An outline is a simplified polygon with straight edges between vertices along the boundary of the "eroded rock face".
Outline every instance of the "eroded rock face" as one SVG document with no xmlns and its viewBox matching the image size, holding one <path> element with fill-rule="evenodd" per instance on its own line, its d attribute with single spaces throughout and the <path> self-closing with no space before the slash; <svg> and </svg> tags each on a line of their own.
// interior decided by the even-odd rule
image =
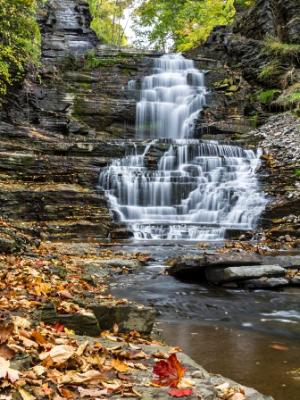
<svg viewBox="0 0 300 400">
<path fill-rule="evenodd" d="M 82 55 L 88 50 L 93 49 L 96 44 L 98 44 L 98 40 L 95 34 L 90 28 L 91 17 L 89 12 L 88 5 L 85 1 L 79 0 L 50 0 L 40 12 L 39 17 L 43 38 L 42 47 L 42 52 L 44 63 L 57 63 L 58 58 L 62 59 L 71 55 L 75 56 Z"/>
<path fill-rule="evenodd" d="M 280 38 L 283 42 L 298 43 L 300 35 L 300 5 L 298 0 L 257 0 L 254 7 L 244 14 L 242 16 L 235 25 L 234 31 L 239 33 L 246 37 L 258 40 L 262 40 L 267 35 Z"/>
<path fill-rule="evenodd" d="M 135 113 L 135 90 L 128 91 L 128 82 L 133 79 L 138 80 L 152 65 L 152 54 L 145 55 L 134 51 L 124 51 L 103 46 L 89 27 L 91 19 L 86 1 L 77 0 L 49 0 L 39 14 L 42 35 L 42 66 L 39 80 L 29 74 L 21 89 L 14 88 L 5 100 L 0 112 L 0 133 L 1 137 L 0 156 L 0 213 L 16 228 L 44 239 L 59 240 L 102 240 L 108 238 L 113 226 L 112 220 L 103 191 L 97 189 L 99 169 L 107 164 L 114 157 L 124 157 L 125 151 L 124 144 L 114 140 L 134 135 Z M 87 51 L 96 63 L 91 66 L 87 61 Z"/>
</svg>

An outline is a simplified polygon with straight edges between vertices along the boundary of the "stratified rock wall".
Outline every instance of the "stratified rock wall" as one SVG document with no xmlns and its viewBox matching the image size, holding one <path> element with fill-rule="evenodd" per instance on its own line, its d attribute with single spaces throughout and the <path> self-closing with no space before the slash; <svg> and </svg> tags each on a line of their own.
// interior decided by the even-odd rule
<svg viewBox="0 0 300 400">
<path fill-rule="evenodd" d="M 68 56 L 77 56 L 85 54 L 89 50 L 93 49 L 99 42 L 95 34 L 90 28 L 91 18 L 87 2 L 80 0 L 49 0 L 39 14 L 39 21 L 43 38 L 42 49 L 43 60 L 45 64 L 52 63 L 57 63 L 57 59 L 62 59 Z"/>
<path fill-rule="evenodd" d="M 245 37 L 257 40 L 263 40 L 266 35 L 273 37 L 278 37 L 281 41 L 289 43 L 299 43 L 300 33 L 300 4 L 298 0 L 257 0 L 254 7 L 244 14 L 237 21 L 234 28 L 234 32 L 238 33 Z"/>
<path fill-rule="evenodd" d="M 134 135 L 135 111 L 135 93 L 127 89 L 129 81 L 143 75 L 145 70 L 152 66 L 151 54 L 147 57 L 134 51 L 125 51 L 103 46 L 89 26 L 91 18 L 86 1 L 77 0 L 49 0 L 39 14 L 42 36 L 42 67 L 37 78 L 29 72 L 22 88 L 14 88 L 4 101 L 0 114 L 0 216 L 6 220 L 15 228 L 43 239 L 58 240 L 102 240 L 109 237 L 113 224 L 105 195 L 101 189 L 97 190 L 99 169 L 104 166 L 114 157 L 124 157 L 124 144 L 113 140 Z M 95 64 L 87 64 L 87 52 Z"/>
</svg>

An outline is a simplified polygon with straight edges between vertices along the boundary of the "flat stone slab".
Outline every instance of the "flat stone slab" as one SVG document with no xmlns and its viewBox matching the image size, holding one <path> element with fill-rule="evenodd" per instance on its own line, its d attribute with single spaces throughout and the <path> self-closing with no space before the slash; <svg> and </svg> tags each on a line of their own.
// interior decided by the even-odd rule
<svg viewBox="0 0 300 400">
<path fill-rule="evenodd" d="M 200 280 L 205 280 L 205 271 L 206 269 L 231 266 L 243 266 L 260 265 L 262 262 L 260 255 L 238 252 L 230 253 L 221 254 L 217 253 L 213 254 L 206 254 L 195 256 L 179 257 L 168 261 L 170 266 L 166 271 L 171 275 L 180 278 L 186 278 L 195 277 Z"/>
<path fill-rule="evenodd" d="M 225 282 L 240 281 L 250 279 L 265 277 L 281 277 L 285 275 L 285 269 L 277 265 L 258 265 L 254 266 L 246 266 L 234 267 L 218 268 L 206 269 L 205 273 L 207 281 L 218 284 Z"/>
</svg>

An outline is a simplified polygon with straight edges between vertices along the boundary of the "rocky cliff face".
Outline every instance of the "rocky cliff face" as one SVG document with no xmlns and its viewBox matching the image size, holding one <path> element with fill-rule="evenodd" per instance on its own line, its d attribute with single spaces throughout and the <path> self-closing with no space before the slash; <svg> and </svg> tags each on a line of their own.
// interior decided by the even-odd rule
<svg viewBox="0 0 300 400">
<path fill-rule="evenodd" d="M 247 11 L 241 10 L 233 27 L 216 27 L 206 43 L 188 54 L 210 71 L 207 76 L 212 88 L 212 105 L 206 109 L 203 116 L 205 123 L 199 120 L 199 130 L 206 128 L 216 137 L 224 137 L 257 142 L 266 152 L 261 170 L 261 180 L 264 190 L 268 193 L 270 201 L 261 223 L 266 229 L 267 237 L 272 240 L 281 240 L 291 242 L 293 238 L 299 243 L 300 194 L 299 179 L 300 158 L 299 151 L 299 121 L 296 116 L 299 112 L 299 103 L 291 101 L 293 97 L 300 96 L 300 67 L 299 60 L 300 48 L 296 46 L 300 41 L 300 4 L 298 0 L 285 1 L 277 0 L 257 0 L 254 7 Z M 295 116 L 285 114 L 267 119 L 275 112 L 280 112 L 292 109 Z M 256 132 L 249 129 L 252 124 L 260 124 L 267 123 Z M 231 126 L 239 135 L 229 135 Z"/>
<path fill-rule="evenodd" d="M 2 217 L 10 223 L 13 239 L 16 229 L 43 239 L 60 240 L 104 240 L 113 229 L 113 222 L 108 210 L 104 192 L 96 189 L 100 167 L 104 166 L 114 157 L 123 157 L 125 149 L 122 143 L 114 142 L 114 138 L 128 137 L 134 133 L 135 111 L 134 93 L 129 93 L 127 86 L 130 79 L 138 79 L 151 64 L 151 54 L 145 55 L 134 52 L 125 52 L 103 47 L 89 27 L 90 17 L 86 3 L 80 0 L 66 0 L 62 1 L 50 0 L 39 15 L 42 33 L 42 67 L 38 78 L 28 75 L 23 87 L 18 89 L 14 88 L 6 99 L 0 112 L 1 149 L 0 154 L 0 212 Z"/>
</svg>

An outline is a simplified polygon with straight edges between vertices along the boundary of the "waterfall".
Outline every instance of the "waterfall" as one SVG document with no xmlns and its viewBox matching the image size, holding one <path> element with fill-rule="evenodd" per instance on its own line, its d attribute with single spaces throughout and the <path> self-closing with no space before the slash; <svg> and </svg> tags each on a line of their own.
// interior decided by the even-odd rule
<svg viewBox="0 0 300 400">
<path fill-rule="evenodd" d="M 194 68 L 193 60 L 187 60 L 182 55 L 166 55 L 154 61 L 154 74 L 144 78 L 142 83 L 141 98 L 137 105 L 137 117 L 136 126 L 138 138 L 185 138 L 193 136 L 193 122 L 205 104 L 206 89 L 204 85 L 204 74 Z"/>
<path fill-rule="evenodd" d="M 154 61 L 154 74 L 143 79 L 140 100 L 137 104 L 136 130 L 139 141 L 128 144 L 126 158 L 114 160 L 100 175 L 100 185 L 106 190 L 111 208 L 119 221 L 125 222 L 133 232 L 136 239 L 175 240 L 222 240 L 229 229 L 248 230 L 253 229 L 266 203 L 265 197 L 259 190 L 255 172 L 259 164 L 259 151 L 245 150 L 237 146 L 193 139 L 194 123 L 205 103 L 206 91 L 203 73 L 195 68 L 193 62 L 180 55 L 166 55 Z M 131 91 L 134 85 L 130 82 Z"/>
</svg>

